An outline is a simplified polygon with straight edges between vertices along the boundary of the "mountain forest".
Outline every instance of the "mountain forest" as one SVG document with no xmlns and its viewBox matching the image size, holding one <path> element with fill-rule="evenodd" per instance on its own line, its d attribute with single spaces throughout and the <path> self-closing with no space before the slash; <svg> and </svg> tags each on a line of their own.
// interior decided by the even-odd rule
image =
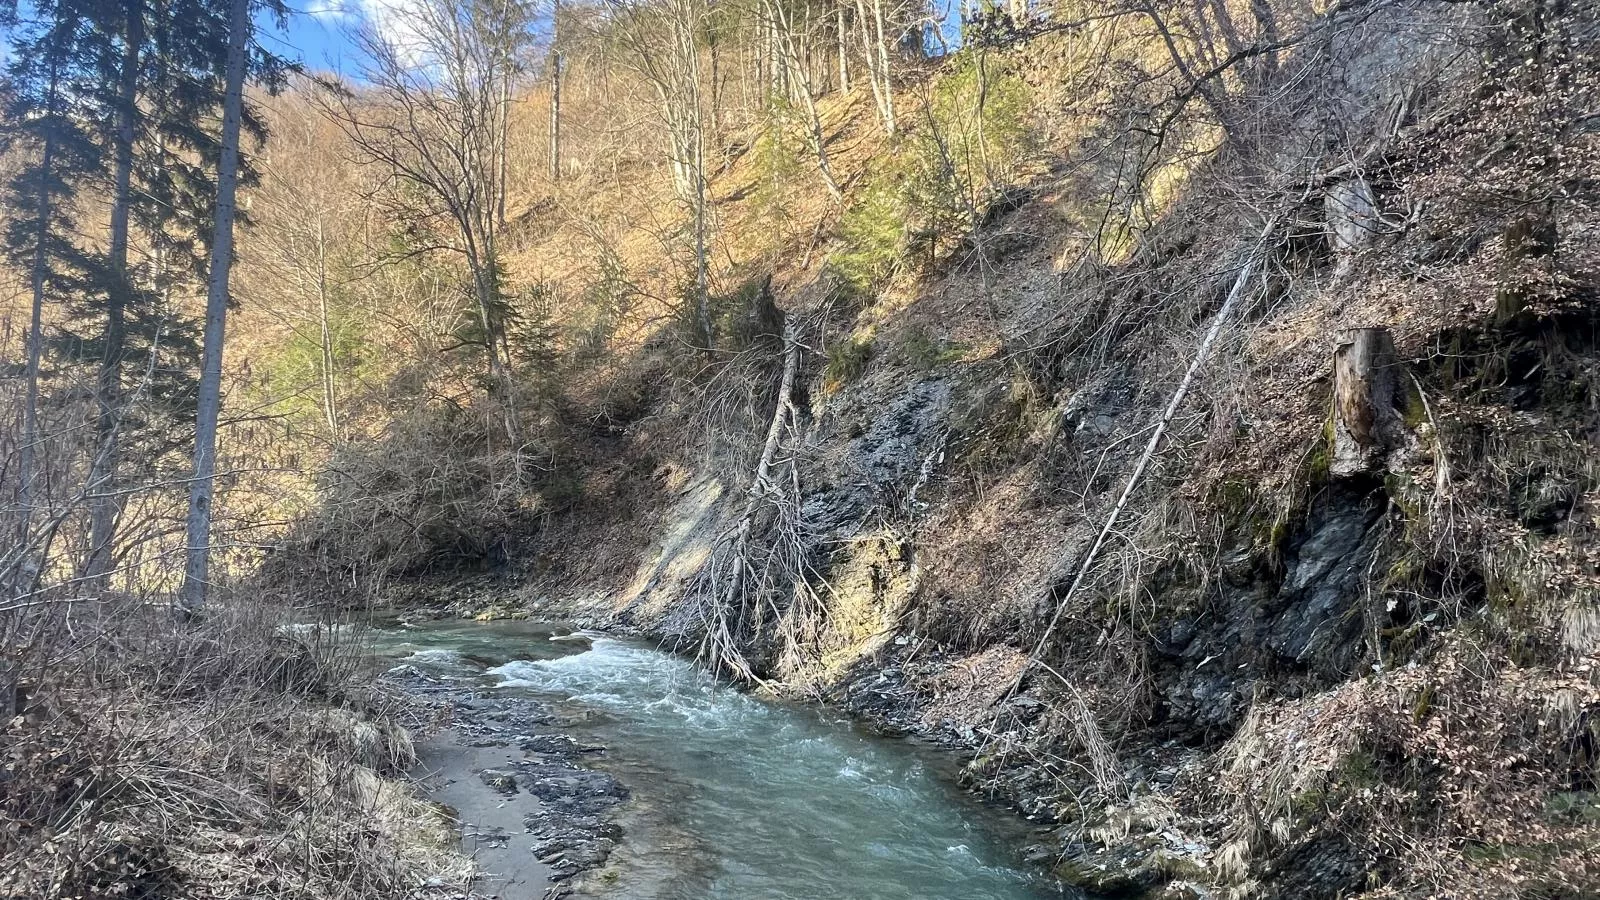
<svg viewBox="0 0 1600 900">
<path fill-rule="evenodd" d="M 1580 0 L 313 0 L 3 0 L 0 30 L 0 896 L 22 900 L 616 898 L 934 900 L 1025 898 L 1600 898 L 1600 2 Z"/>
</svg>

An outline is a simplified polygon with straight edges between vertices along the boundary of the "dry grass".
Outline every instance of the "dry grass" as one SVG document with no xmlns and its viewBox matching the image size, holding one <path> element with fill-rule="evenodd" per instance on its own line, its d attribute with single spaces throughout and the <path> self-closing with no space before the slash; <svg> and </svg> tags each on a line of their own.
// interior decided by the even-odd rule
<svg viewBox="0 0 1600 900">
<path fill-rule="evenodd" d="M 372 691 L 353 664 L 360 654 L 335 632 L 299 633 L 285 628 L 281 612 L 256 608 L 234 596 L 216 605 L 202 622 L 174 623 L 165 609 L 129 599 L 35 606 L 25 615 L 50 619 L 49 639 L 7 645 L 3 671 L 12 708 L 0 742 L 6 765 L 0 784 L 0 895 L 51 900 L 94 897 L 297 898 L 415 897 L 431 877 L 439 885 L 463 885 L 467 863 L 455 853 L 454 831 L 442 811 L 417 799 L 401 776 L 414 762 L 406 732 L 395 723 L 395 703 Z M 4 624 L 12 636 L 28 625 L 14 617 Z"/>
</svg>

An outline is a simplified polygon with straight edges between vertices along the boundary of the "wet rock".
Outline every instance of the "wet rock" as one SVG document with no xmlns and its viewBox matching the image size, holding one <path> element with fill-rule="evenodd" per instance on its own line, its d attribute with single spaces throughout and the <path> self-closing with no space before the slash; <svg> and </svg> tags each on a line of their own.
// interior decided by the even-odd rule
<svg viewBox="0 0 1600 900">
<path fill-rule="evenodd" d="M 515 775 L 507 771 L 495 769 L 485 769 L 478 775 L 485 785 L 504 795 L 514 795 L 518 789 Z"/>
<path fill-rule="evenodd" d="M 1119 842 L 1109 849 L 1079 845 L 1070 847 L 1053 871 L 1064 883 L 1096 895 L 1114 897 L 1142 897 L 1169 886 L 1172 882 L 1202 874 L 1204 868 L 1198 860 L 1159 845 L 1159 839 L 1147 837 Z"/>
<path fill-rule="evenodd" d="M 1380 523 L 1387 504 L 1385 496 L 1371 484 L 1352 484 L 1330 487 L 1314 505 L 1303 528 L 1285 551 L 1285 575 L 1274 604 L 1276 611 L 1264 643 L 1283 657 L 1336 676 L 1348 673 L 1358 649 L 1362 619 L 1359 604 L 1364 596 L 1363 582 L 1383 535 Z"/>
<path fill-rule="evenodd" d="M 603 864 L 622 838 L 622 827 L 608 820 L 613 810 L 630 796 L 628 788 L 610 774 L 585 768 L 581 762 L 605 751 L 603 746 L 580 744 L 565 734 L 547 730 L 557 719 L 545 705 L 529 697 L 468 695 L 459 684 L 422 680 L 403 670 L 385 678 L 451 721 L 459 743 L 469 747 L 516 747 L 523 755 L 508 767 L 484 769 L 477 773 L 484 785 L 507 797 L 526 795 L 527 813 L 522 817 L 524 826 L 533 837 L 532 853 L 551 868 L 551 879 L 558 884 L 543 895 L 550 899 L 570 893 L 563 885 L 573 877 Z M 511 836 L 497 830 L 467 835 L 480 844 L 503 846 Z"/>
</svg>

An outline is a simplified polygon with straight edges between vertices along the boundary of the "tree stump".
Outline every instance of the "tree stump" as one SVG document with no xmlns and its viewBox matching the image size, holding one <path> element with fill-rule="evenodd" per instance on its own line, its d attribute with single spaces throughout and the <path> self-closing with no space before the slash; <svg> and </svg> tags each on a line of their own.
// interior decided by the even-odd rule
<svg viewBox="0 0 1600 900">
<path fill-rule="evenodd" d="M 1329 247 L 1335 261 L 1336 277 L 1341 278 L 1348 274 L 1355 256 L 1370 246 L 1375 235 L 1379 217 L 1377 201 L 1370 184 L 1358 174 L 1353 178 L 1330 185 L 1324 197 L 1324 215 L 1327 225 Z"/>
<path fill-rule="evenodd" d="M 1400 380 L 1401 370 L 1392 336 L 1385 327 L 1352 328 L 1342 333 L 1334 357 L 1334 391 L 1332 415 L 1332 443 L 1328 471 L 1336 478 L 1381 471 L 1389 454 L 1405 445 L 1404 407 L 1408 394 Z"/>
<path fill-rule="evenodd" d="M 1503 236 L 1505 258 L 1496 295 L 1495 326 L 1503 330 L 1527 331 L 1535 324 L 1536 318 L 1528 307 L 1551 282 L 1549 265 L 1557 247 L 1558 233 L 1554 215 L 1547 209 L 1523 213 L 1507 226 Z"/>
</svg>

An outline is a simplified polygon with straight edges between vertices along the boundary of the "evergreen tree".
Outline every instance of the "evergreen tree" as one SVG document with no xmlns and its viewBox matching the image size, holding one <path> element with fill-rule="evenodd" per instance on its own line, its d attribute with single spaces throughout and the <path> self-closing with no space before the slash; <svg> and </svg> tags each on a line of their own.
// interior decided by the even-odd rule
<svg viewBox="0 0 1600 900">
<path fill-rule="evenodd" d="M 36 545 L 30 528 L 42 503 L 39 449 L 43 440 L 39 416 L 44 343 L 43 320 L 45 307 L 97 280 L 101 262 L 80 249 L 73 241 L 72 199 L 85 180 L 99 172 L 100 154 L 82 125 L 83 84 L 88 76 L 81 63 L 89 16 L 80 0 L 45 0 L 20 9 L 14 5 L 4 10 L 4 18 L 12 33 L 4 137 L 9 148 L 21 152 L 28 161 L 6 186 L 6 204 L 15 212 L 0 239 L 5 253 L 18 270 L 27 273 L 31 303 L 26 352 L 26 383 L 16 484 L 19 514 L 19 544 L 36 562 L 46 550 Z"/>
</svg>

